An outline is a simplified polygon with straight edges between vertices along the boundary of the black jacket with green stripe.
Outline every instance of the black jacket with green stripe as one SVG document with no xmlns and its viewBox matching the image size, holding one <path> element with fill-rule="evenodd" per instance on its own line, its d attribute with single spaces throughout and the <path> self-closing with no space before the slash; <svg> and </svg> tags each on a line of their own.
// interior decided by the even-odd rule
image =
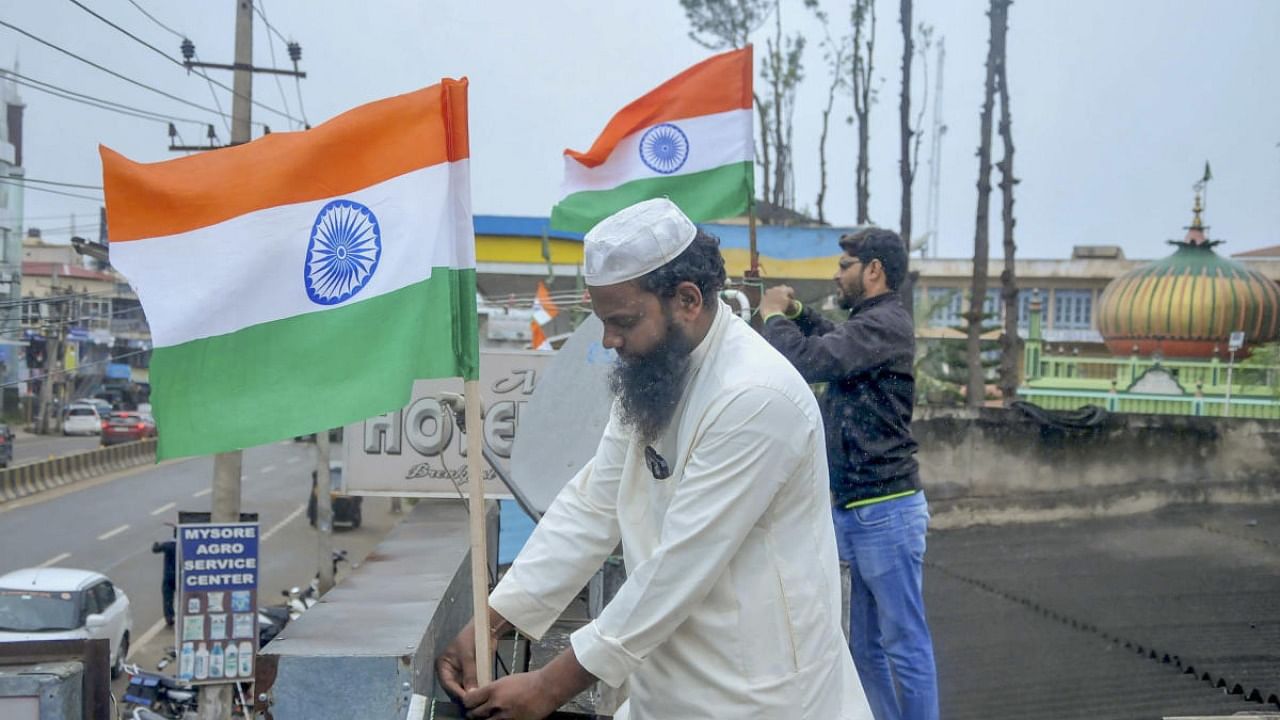
<svg viewBox="0 0 1280 720">
<path fill-rule="evenodd" d="M 832 496 L 837 507 L 921 488 L 916 458 L 917 444 L 910 432 L 915 388 L 913 368 L 915 350 L 914 323 L 897 293 L 891 292 L 859 302 L 845 322 L 837 325 L 807 306 L 794 321 L 775 314 L 764 323 L 763 336 L 792 363 L 810 384 L 828 383 L 820 402 L 824 421 Z"/>
</svg>

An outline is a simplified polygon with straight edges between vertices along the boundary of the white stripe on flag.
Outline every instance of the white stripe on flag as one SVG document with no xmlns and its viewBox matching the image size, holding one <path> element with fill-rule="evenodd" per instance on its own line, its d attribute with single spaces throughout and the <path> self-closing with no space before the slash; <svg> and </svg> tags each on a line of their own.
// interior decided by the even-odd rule
<svg viewBox="0 0 1280 720">
<path fill-rule="evenodd" d="M 116 243 L 111 246 L 112 263 L 131 280 L 146 310 L 154 345 L 163 347 L 234 332 L 249 326 L 344 306 L 394 291 L 429 278 L 433 267 L 475 268 L 473 229 L 469 204 L 469 165 L 465 160 L 420 169 L 346 195 L 265 209 L 179 235 Z M 380 223 L 382 255 L 371 279 L 354 297 L 337 305 L 320 305 L 308 298 L 304 278 L 307 246 L 319 211 L 332 199 L 354 200 L 370 208 Z"/>
<path fill-rule="evenodd" d="M 640 158 L 640 140 L 649 128 L 645 128 L 621 140 L 604 163 L 594 168 L 588 168 L 566 155 L 562 197 L 577 192 L 592 190 L 609 190 L 631 180 L 677 176 L 708 170 L 729 164 L 752 160 L 754 151 L 752 132 L 752 111 L 747 108 L 672 121 L 684 134 L 687 140 L 688 155 L 683 165 L 669 176 L 652 170 Z"/>
</svg>

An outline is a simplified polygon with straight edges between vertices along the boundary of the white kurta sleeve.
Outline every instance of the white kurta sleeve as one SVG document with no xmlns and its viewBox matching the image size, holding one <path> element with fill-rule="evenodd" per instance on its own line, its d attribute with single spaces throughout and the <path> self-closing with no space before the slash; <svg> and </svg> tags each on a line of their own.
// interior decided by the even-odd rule
<svg viewBox="0 0 1280 720">
<path fill-rule="evenodd" d="M 804 433 L 819 431 L 796 404 L 771 388 L 751 387 L 735 391 L 711 405 L 699 424 L 690 457 L 674 491 L 663 522 L 658 546 L 651 557 L 630 570 L 628 578 L 598 618 L 573 634 L 571 640 L 577 658 L 584 668 L 611 686 L 618 687 L 654 649 L 663 643 L 703 601 L 788 478 L 802 465 L 799 454 L 806 443 Z"/>
<path fill-rule="evenodd" d="M 619 541 L 616 500 L 629 440 L 618 428 L 616 419 L 611 418 L 593 458 L 560 492 L 489 599 L 490 607 L 526 635 L 538 640 L 553 623 L 615 548 Z"/>
</svg>

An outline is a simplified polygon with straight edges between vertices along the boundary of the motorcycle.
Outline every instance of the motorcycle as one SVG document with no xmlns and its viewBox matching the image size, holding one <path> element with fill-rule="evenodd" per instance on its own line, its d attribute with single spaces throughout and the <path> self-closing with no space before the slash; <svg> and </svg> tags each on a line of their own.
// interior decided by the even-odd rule
<svg viewBox="0 0 1280 720">
<path fill-rule="evenodd" d="M 286 598 L 286 603 L 289 610 L 290 621 L 296 619 L 304 612 L 318 603 L 320 595 L 319 586 L 319 574 L 317 573 L 305 590 L 296 586 L 286 590 L 281 591 L 282 596 Z M 333 572 L 336 577 L 339 563 L 347 561 L 347 550 L 338 550 L 332 552 L 332 562 Z"/>
<path fill-rule="evenodd" d="M 135 665 L 126 664 L 124 668 L 129 674 L 130 678 L 123 697 L 124 702 L 132 706 L 134 720 L 156 720 L 156 718 L 184 718 L 197 712 L 197 690 L 169 676 L 145 671 Z"/>
</svg>

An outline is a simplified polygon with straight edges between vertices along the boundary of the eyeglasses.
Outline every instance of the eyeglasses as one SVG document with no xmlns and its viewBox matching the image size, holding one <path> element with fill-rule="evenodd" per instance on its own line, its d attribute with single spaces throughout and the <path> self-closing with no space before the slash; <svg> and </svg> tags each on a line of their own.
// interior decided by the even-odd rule
<svg viewBox="0 0 1280 720">
<path fill-rule="evenodd" d="M 667 461 L 650 446 L 645 446 L 645 459 L 647 466 L 655 480 L 663 480 L 671 477 L 671 471 Z"/>
</svg>

